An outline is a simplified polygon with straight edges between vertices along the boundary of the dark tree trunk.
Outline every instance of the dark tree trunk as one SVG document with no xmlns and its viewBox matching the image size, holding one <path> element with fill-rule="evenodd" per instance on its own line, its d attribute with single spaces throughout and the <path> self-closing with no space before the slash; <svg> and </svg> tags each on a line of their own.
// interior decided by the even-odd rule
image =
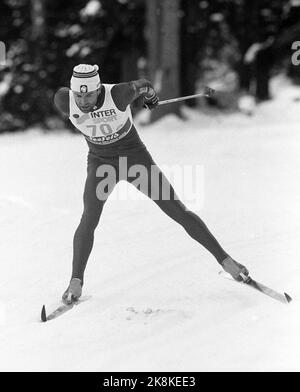
<svg viewBox="0 0 300 392">
<path fill-rule="evenodd" d="M 31 0 L 31 24 L 30 47 L 30 54 L 34 75 L 31 86 L 33 90 L 32 93 L 33 106 L 35 107 L 34 113 L 35 117 L 35 122 L 44 122 L 45 120 L 43 114 L 46 110 L 52 103 L 46 93 L 47 91 L 47 74 L 45 62 L 46 44 L 46 37 L 45 12 L 46 0 Z"/>
<path fill-rule="evenodd" d="M 180 95 L 179 82 L 179 17 L 178 13 L 179 9 L 179 0 L 152 0 L 147 2 L 148 38 L 149 75 L 158 93 L 161 100 L 176 97 Z M 180 114 L 180 105 L 176 104 L 165 105 L 156 109 L 151 115 L 151 120 L 154 121 L 169 113 Z"/>
<path fill-rule="evenodd" d="M 197 24 L 199 20 L 199 7 L 198 3 L 194 1 L 190 2 L 183 1 L 182 4 L 184 15 L 181 27 L 181 56 L 180 77 L 181 81 L 180 86 L 181 88 L 180 92 L 182 96 L 187 95 L 191 95 L 195 93 L 198 74 L 198 63 L 199 41 Z M 190 106 L 195 106 L 197 100 L 190 100 L 185 103 Z"/>
</svg>

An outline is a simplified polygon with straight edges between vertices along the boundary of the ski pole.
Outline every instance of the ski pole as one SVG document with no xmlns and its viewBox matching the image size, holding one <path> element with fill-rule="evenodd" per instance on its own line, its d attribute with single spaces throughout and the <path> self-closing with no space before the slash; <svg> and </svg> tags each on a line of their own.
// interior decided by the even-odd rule
<svg viewBox="0 0 300 392">
<path fill-rule="evenodd" d="M 187 96 L 179 97 L 171 99 L 160 101 L 159 100 L 158 105 L 162 105 L 172 103 L 190 99 L 201 97 L 211 97 L 214 95 L 215 91 L 215 90 L 209 87 L 205 86 L 202 92 L 197 94 Z"/>
</svg>

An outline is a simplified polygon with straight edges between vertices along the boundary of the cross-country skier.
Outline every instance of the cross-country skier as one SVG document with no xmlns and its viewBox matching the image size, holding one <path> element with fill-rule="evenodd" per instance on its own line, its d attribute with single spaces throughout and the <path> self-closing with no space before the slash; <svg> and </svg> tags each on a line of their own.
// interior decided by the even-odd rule
<svg viewBox="0 0 300 392">
<path fill-rule="evenodd" d="M 221 246 L 204 223 L 196 214 L 189 210 L 185 206 L 178 198 L 172 186 L 153 160 L 146 147 L 141 140 L 133 123 L 130 105 L 133 101 L 142 96 L 146 107 L 153 110 L 158 104 L 158 97 L 151 83 L 144 79 L 118 84 L 101 84 L 97 65 L 80 64 L 74 67 L 69 88 L 62 88 L 57 91 L 54 99 L 55 105 L 62 114 L 67 116 L 73 125 L 84 135 L 89 148 L 87 170 L 87 177 L 83 196 L 84 208 L 80 223 L 75 233 L 73 243 L 73 252 L 72 273 L 70 283 L 62 298 L 65 303 L 70 303 L 79 299 L 81 295 L 86 265 L 93 246 L 94 232 L 98 224 L 105 202 L 117 182 L 124 179 L 131 183 L 153 200 L 162 211 L 175 221 L 180 224 L 191 237 L 207 249 L 216 259 L 219 264 L 236 280 L 240 280 L 249 274 L 247 268 L 233 260 Z M 137 187 L 136 176 L 129 177 L 129 169 L 134 165 L 142 165 L 147 173 Z M 116 176 L 104 176 L 103 173 L 108 166 L 115 172 Z M 120 165 L 126 157 L 128 172 L 124 173 Z M 154 181 L 150 174 L 151 170 L 155 172 L 160 181 Z M 169 193 L 167 197 L 163 197 L 166 189 Z M 104 181 L 105 187 L 101 187 L 101 181 Z"/>
</svg>

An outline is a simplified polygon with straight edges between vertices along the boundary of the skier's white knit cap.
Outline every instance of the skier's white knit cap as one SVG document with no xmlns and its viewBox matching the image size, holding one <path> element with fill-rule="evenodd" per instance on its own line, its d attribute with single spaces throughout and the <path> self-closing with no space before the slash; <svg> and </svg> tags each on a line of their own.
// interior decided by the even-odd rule
<svg viewBox="0 0 300 392">
<path fill-rule="evenodd" d="M 70 87 L 72 91 L 79 92 L 88 92 L 96 90 L 100 87 L 101 83 L 98 71 L 99 69 L 98 65 L 80 64 L 73 68 L 73 73 L 71 79 Z"/>
</svg>

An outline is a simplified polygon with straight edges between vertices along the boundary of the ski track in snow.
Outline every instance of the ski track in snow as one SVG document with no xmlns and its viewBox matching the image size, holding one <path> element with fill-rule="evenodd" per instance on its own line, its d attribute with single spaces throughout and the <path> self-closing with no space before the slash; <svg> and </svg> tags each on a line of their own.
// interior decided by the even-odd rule
<svg viewBox="0 0 300 392">
<path fill-rule="evenodd" d="M 55 320 L 43 324 L 39 320 L 41 307 L 45 303 L 48 313 L 60 304 L 60 297 L 68 283 L 71 266 L 73 232 L 79 222 L 82 210 L 82 193 L 85 180 L 87 147 L 82 137 L 61 131 L 45 135 L 33 130 L 25 134 L 1 135 L 0 140 L 0 233 L 1 275 L 0 298 L 0 371 L 300 371 L 299 251 L 300 217 L 299 177 L 300 165 L 299 103 L 292 99 L 300 95 L 300 90 L 284 84 L 278 91 L 277 99 L 261 106 L 251 119 L 241 114 L 210 116 L 187 110 L 189 120 L 184 122 L 170 116 L 150 126 L 137 125 L 142 139 L 159 165 L 187 164 L 202 165 L 204 170 L 204 205 L 197 212 L 230 254 L 247 266 L 255 279 L 275 289 L 289 293 L 294 299 L 290 306 L 285 306 L 247 287 L 218 277 L 219 267 L 211 255 L 188 236 L 182 228 L 163 214 L 151 200 L 108 200 L 96 232 L 94 248 L 86 272 L 84 294 L 90 298 Z M 121 182 L 120 187 L 136 192 L 130 185 Z"/>
</svg>

